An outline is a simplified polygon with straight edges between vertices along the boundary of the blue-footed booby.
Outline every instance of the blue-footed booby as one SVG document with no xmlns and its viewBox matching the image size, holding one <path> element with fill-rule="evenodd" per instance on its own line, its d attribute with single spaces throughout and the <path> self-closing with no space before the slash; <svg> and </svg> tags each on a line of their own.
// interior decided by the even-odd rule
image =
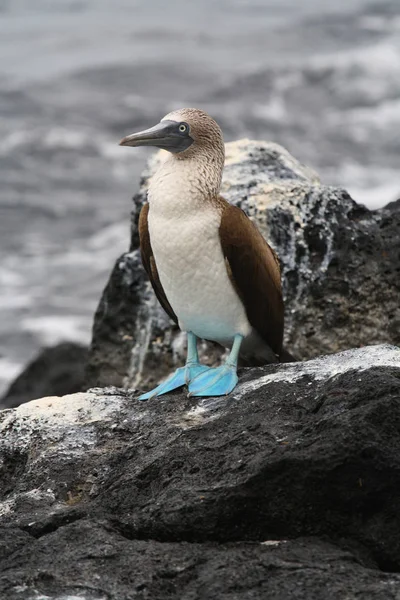
<svg viewBox="0 0 400 600">
<path fill-rule="evenodd" d="M 225 158 L 223 137 L 220 127 L 207 113 L 191 107 L 170 112 L 155 126 L 121 139 L 120 146 L 153 146 L 170 152 L 149 182 L 148 201 L 141 210 L 139 221 L 139 232 L 142 261 L 158 300 L 167 313 L 187 335 L 187 358 L 185 366 L 177 369 L 168 379 L 151 391 L 141 395 L 139 399 L 144 400 L 163 394 L 187 384 L 190 396 L 215 396 L 229 394 L 238 382 L 237 369 L 239 355 L 255 365 L 282 360 L 283 352 L 282 347 L 284 314 L 278 258 L 254 224 L 241 209 L 230 204 L 219 195 Z M 200 364 L 197 349 L 197 338 L 214 341 L 231 350 L 224 365 L 214 368 Z"/>
</svg>

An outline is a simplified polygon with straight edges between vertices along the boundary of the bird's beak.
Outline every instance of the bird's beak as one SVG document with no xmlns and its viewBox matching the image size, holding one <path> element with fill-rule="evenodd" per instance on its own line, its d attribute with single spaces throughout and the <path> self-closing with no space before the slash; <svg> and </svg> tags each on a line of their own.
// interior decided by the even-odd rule
<svg viewBox="0 0 400 600">
<path fill-rule="evenodd" d="M 189 136 L 184 137 L 178 133 L 178 122 L 169 120 L 164 120 L 156 125 L 146 130 L 126 136 L 120 141 L 119 145 L 135 147 L 142 146 L 152 146 L 164 149 L 174 153 L 181 152 L 190 146 L 193 141 Z"/>
<path fill-rule="evenodd" d="M 170 122 L 160 122 L 155 126 L 140 132 L 129 135 L 125 137 L 121 140 L 119 145 L 124 146 L 130 146 L 134 147 L 141 146 L 157 146 L 168 141 L 168 137 L 170 126 Z"/>
</svg>

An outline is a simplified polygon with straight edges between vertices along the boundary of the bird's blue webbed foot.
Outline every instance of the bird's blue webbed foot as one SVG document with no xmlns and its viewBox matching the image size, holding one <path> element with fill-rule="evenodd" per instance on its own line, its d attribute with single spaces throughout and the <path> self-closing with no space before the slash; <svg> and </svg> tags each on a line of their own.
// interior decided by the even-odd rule
<svg viewBox="0 0 400 600">
<path fill-rule="evenodd" d="M 199 363 L 197 348 L 197 338 L 192 332 L 188 332 L 187 337 L 188 344 L 187 353 L 187 361 L 185 366 L 177 369 L 173 374 L 155 388 L 154 389 L 139 396 L 138 400 L 147 400 L 160 395 L 165 394 L 171 391 L 188 384 L 195 378 L 211 368 Z"/>
<path fill-rule="evenodd" d="M 191 380 L 202 374 L 210 368 L 199 363 L 191 363 L 179 368 L 163 382 L 154 389 L 139 396 L 138 400 L 147 400 L 159 395 L 165 394 L 185 385 L 189 384 Z"/>
<path fill-rule="evenodd" d="M 219 367 L 210 369 L 205 373 L 200 374 L 193 380 L 189 383 L 189 396 L 219 396 L 229 394 L 235 387 L 238 381 L 237 370 L 238 359 L 240 347 L 243 339 L 243 335 L 237 334 L 235 336 L 231 352 L 225 364 Z"/>
<path fill-rule="evenodd" d="M 229 394 L 235 387 L 238 381 L 238 377 L 236 371 L 236 365 L 225 364 L 219 367 L 210 369 L 205 373 L 200 374 L 193 380 L 189 383 L 189 396 L 219 396 Z"/>
</svg>

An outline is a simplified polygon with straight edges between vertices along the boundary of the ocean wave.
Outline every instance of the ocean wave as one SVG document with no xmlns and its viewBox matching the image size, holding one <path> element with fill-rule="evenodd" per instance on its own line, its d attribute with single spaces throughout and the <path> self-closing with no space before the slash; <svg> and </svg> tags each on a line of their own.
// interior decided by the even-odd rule
<svg viewBox="0 0 400 600">
<path fill-rule="evenodd" d="M 34 127 L 30 129 L 21 129 L 17 131 L 13 131 L 5 135 L 0 140 L 0 153 L 6 155 L 15 150 L 35 148 L 36 153 L 41 150 L 58 150 L 75 151 L 85 149 L 96 150 L 102 141 L 102 136 L 93 136 L 93 132 L 89 131 L 84 132 L 79 130 L 60 127 Z"/>
<path fill-rule="evenodd" d="M 50 315 L 39 317 L 22 319 L 20 325 L 22 331 L 34 333 L 41 345 L 46 346 L 51 346 L 63 341 L 74 341 L 86 345 L 90 342 L 91 324 L 87 319 L 79 316 L 65 315 Z"/>
<path fill-rule="evenodd" d="M 371 210 L 375 210 L 383 207 L 387 204 L 400 198 L 400 177 L 397 169 L 385 168 L 381 168 L 369 169 L 367 166 L 348 160 L 339 165 L 334 171 L 327 173 L 327 178 L 339 180 L 343 182 L 343 186 L 350 194 L 355 201 L 366 206 Z"/>
<path fill-rule="evenodd" d="M 381 130 L 386 128 L 387 129 L 400 124 L 400 98 L 398 99 L 388 100 L 381 102 L 378 106 L 363 107 L 359 107 L 349 110 L 346 118 L 350 120 L 355 124 L 362 123 L 372 130 L 372 129 L 376 128 Z M 338 121 L 338 116 L 335 120 Z"/>
<path fill-rule="evenodd" d="M 353 180 L 347 187 L 347 189 L 354 200 L 359 204 L 363 204 L 371 210 L 376 210 L 381 208 L 393 201 L 400 199 L 400 180 L 395 181 L 391 181 L 387 183 L 380 183 L 373 186 L 363 187 L 357 188 Z"/>
</svg>

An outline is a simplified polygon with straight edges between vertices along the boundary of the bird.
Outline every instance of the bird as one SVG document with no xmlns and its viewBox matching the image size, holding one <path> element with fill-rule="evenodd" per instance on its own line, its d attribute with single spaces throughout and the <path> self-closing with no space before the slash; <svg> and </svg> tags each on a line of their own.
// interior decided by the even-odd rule
<svg viewBox="0 0 400 600">
<path fill-rule="evenodd" d="M 119 145 L 132 147 L 149 146 L 166 150 L 165 157 L 149 182 L 147 200 L 140 212 L 138 229 L 142 262 L 158 300 L 165 311 L 187 336 L 187 352 L 186 363 L 155 388 L 139 396 L 139 400 L 147 400 L 186 385 L 190 396 L 220 396 L 229 394 L 238 383 L 237 367 L 240 356 L 250 365 L 292 361 L 293 357 L 283 349 L 284 310 L 279 259 L 250 218 L 239 208 L 231 204 L 219 194 L 225 160 L 225 147 L 221 128 L 214 119 L 201 109 L 183 108 L 169 113 L 154 127 L 123 137 Z M 197 348 L 198 338 L 216 342 L 231 351 L 222 365 L 212 368 L 200 363 Z"/>
</svg>

